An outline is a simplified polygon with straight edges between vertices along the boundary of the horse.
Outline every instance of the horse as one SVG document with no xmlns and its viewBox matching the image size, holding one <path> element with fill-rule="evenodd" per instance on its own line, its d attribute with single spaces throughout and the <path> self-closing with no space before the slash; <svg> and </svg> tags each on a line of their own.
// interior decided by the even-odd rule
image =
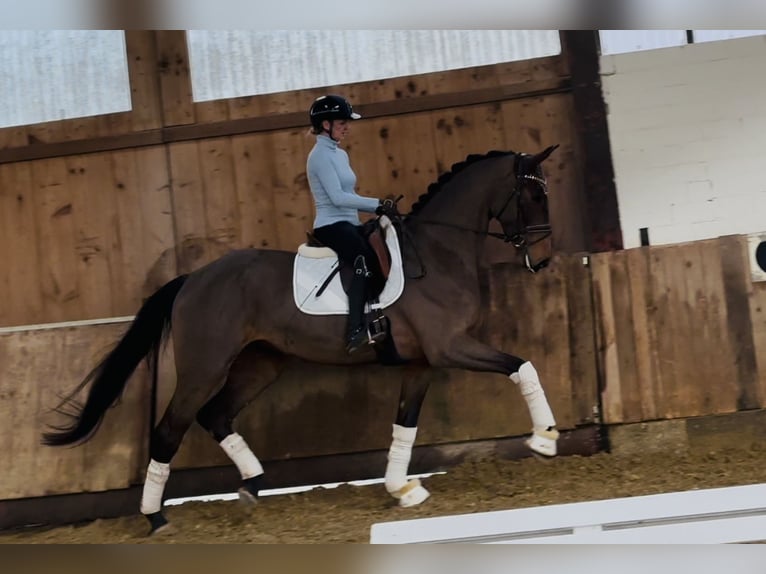
<svg viewBox="0 0 766 574">
<path fill-rule="evenodd" d="M 232 425 L 239 411 L 279 377 L 289 358 L 350 367 L 376 362 L 498 373 L 510 378 L 526 401 L 534 428 L 524 444 L 534 453 L 548 458 L 557 455 L 558 430 L 538 375 L 530 361 L 495 349 L 473 336 L 481 316 L 480 256 L 487 237 L 494 236 L 511 243 L 519 251 L 528 270 L 539 271 L 551 257 L 548 191 L 541 164 L 557 148 L 557 144 L 535 154 L 500 151 L 471 155 L 440 176 L 398 221 L 404 265 L 420 271 L 409 276 L 398 299 L 384 310 L 389 329 L 383 345 L 371 345 L 350 355 L 345 350 L 345 317 L 300 314 L 289 293 L 295 252 L 261 249 L 236 249 L 190 273 L 175 277 L 146 298 L 124 335 L 55 410 L 68 418 L 63 425 L 50 425 L 42 435 L 43 445 L 57 446 L 82 444 L 94 435 L 107 411 L 117 401 L 136 367 L 146 358 L 156 382 L 161 347 L 172 333 L 177 387 L 159 423 L 152 426 L 150 456 L 140 506 L 153 534 L 169 525 L 162 511 L 162 499 L 172 460 L 185 434 L 195 420 L 216 440 L 239 470 L 242 480 L 239 495 L 242 500 L 255 502 L 264 471 L 260 461 Z M 384 479 L 385 488 L 404 508 L 422 503 L 430 494 L 417 479 L 408 480 L 407 473 L 421 408 L 428 389 L 428 377 L 403 377 Z M 246 346 L 256 366 L 248 378 L 232 376 L 229 369 Z M 492 220 L 498 221 L 503 233 L 489 231 Z M 84 404 L 75 399 L 88 388 Z"/>
</svg>

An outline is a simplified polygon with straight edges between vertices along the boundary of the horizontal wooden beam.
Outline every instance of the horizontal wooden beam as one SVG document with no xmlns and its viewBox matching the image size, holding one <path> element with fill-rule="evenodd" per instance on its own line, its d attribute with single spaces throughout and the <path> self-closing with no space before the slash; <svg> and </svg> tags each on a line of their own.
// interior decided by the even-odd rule
<svg viewBox="0 0 766 574">
<path fill-rule="evenodd" d="M 202 124 L 181 125 L 144 131 L 128 134 L 54 143 L 37 143 L 21 147 L 0 149 L 0 164 L 150 146 L 185 141 L 189 141 L 287 129 L 307 128 L 307 116 L 305 112 L 287 113 Z M 388 117 L 397 115 L 419 113 L 451 108 L 542 96 L 571 91 L 571 80 L 567 77 L 533 81 L 454 93 L 428 95 L 415 98 L 405 98 L 357 106 L 365 118 Z"/>
<path fill-rule="evenodd" d="M 0 501 L 0 530 L 37 525 L 53 526 L 103 518 L 133 515 L 138 512 L 142 486 L 134 486 L 126 489 L 94 493 L 85 493 Z M 263 462 L 265 471 L 263 489 L 268 489 L 378 478 L 385 467 L 387 450 Z M 517 459 L 531 455 L 521 436 L 511 438 L 483 440 L 441 445 L 425 445 L 414 448 L 409 470 L 413 474 L 442 471 L 466 461 L 486 456 L 494 456 L 500 459 Z M 166 499 L 205 495 L 236 491 L 242 481 L 235 466 L 179 470 L 171 472 L 166 491 Z M 604 449 L 601 427 L 594 425 L 563 432 L 559 444 L 559 455 L 592 455 Z"/>
</svg>

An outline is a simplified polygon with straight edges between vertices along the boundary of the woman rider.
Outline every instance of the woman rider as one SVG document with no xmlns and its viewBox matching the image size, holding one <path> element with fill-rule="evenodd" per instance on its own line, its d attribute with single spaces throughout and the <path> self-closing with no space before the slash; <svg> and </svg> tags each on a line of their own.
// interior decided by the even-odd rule
<svg viewBox="0 0 766 574">
<path fill-rule="evenodd" d="M 351 353 L 370 342 L 364 319 L 364 307 L 367 300 L 367 285 L 370 265 L 375 263 L 375 254 L 362 234 L 359 211 L 378 214 L 395 212 L 394 202 L 390 199 L 382 200 L 358 195 L 355 190 L 356 176 L 351 167 L 347 152 L 338 145 L 349 132 L 351 121 L 362 118 L 345 98 L 335 95 L 325 95 L 316 99 L 310 107 L 309 115 L 316 142 L 307 158 L 307 177 L 314 201 L 316 214 L 313 226 L 313 235 L 322 243 L 336 252 L 340 260 L 354 268 L 354 275 L 349 291 L 349 312 L 347 328 L 347 351 Z"/>
</svg>

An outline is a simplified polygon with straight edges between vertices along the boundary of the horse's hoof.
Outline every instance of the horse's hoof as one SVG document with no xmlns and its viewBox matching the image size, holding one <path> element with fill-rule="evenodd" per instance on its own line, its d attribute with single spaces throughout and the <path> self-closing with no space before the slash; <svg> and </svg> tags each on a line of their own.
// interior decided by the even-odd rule
<svg viewBox="0 0 766 574">
<path fill-rule="evenodd" d="M 148 534 L 150 536 L 154 536 L 164 532 L 164 533 L 171 532 L 170 526 L 167 520 L 164 516 L 161 511 L 145 515 L 150 524 L 150 530 Z"/>
<path fill-rule="evenodd" d="M 535 453 L 547 458 L 553 457 L 557 455 L 557 440 L 559 437 L 559 431 L 555 429 L 545 430 L 534 430 L 532 436 L 525 441 L 526 446 Z"/>
<path fill-rule="evenodd" d="M 431 494 L 423 487 L 418 479 L 414 479 L 407 482 L 404 487 L 391 494 L 396 498 L 399 499 L 399 507 L 410 507 L 418 505 L 425 501 Z"/>
<path fill-rule="evenodd" d="M 153 529 L 149 533 L 149 537 L 154 537 L 165 536 L 173 534 L 175 531 L 172 525 L 168 523 Z"/>
<path fill-rule="evenodd" d="M 404 508 L 418 505 L 424 502 L 431 495 L 423 486 L 418 486 L 400 498 L 399 505 Z"/>
<path fill-rule="evenodd" d="M 257 503 L 257 496 L 252 493 L 245 487 L 241 487 L 238 491 L 239 501 L 244 504 L 249 506 Z"/>
</svg>

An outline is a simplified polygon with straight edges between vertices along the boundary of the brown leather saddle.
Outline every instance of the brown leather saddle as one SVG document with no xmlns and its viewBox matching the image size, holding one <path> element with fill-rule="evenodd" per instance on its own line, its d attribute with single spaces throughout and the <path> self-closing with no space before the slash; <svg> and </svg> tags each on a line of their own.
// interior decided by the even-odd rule
<svg viewBox="0 0 766 574">
<path fill-rule="evenodd" d="M 390 274 L 392 259 L 388 246 L 385 240 L 385 231 L 381 226 L 378 219 L 372 219 L 362 224 L 362 234 L 376 255 L 378 260 L 367 263 L 371 270 L 373 275 L 370 282 L 370 290 L 369 295 L 371 299 L 376 299 L 381 293 Z M 339 273 L 344 291 L 348 294 L 354 271 L 353 266 L 345 264 L 341 260 L 339 264 L 322 284 L 316 294 L 317 298 L 321 295 L 330 283 L 335 275 Z M 326 247 L 311 232 L 307 232 L 307 245 L 311 247 Z"/>
</svg>

